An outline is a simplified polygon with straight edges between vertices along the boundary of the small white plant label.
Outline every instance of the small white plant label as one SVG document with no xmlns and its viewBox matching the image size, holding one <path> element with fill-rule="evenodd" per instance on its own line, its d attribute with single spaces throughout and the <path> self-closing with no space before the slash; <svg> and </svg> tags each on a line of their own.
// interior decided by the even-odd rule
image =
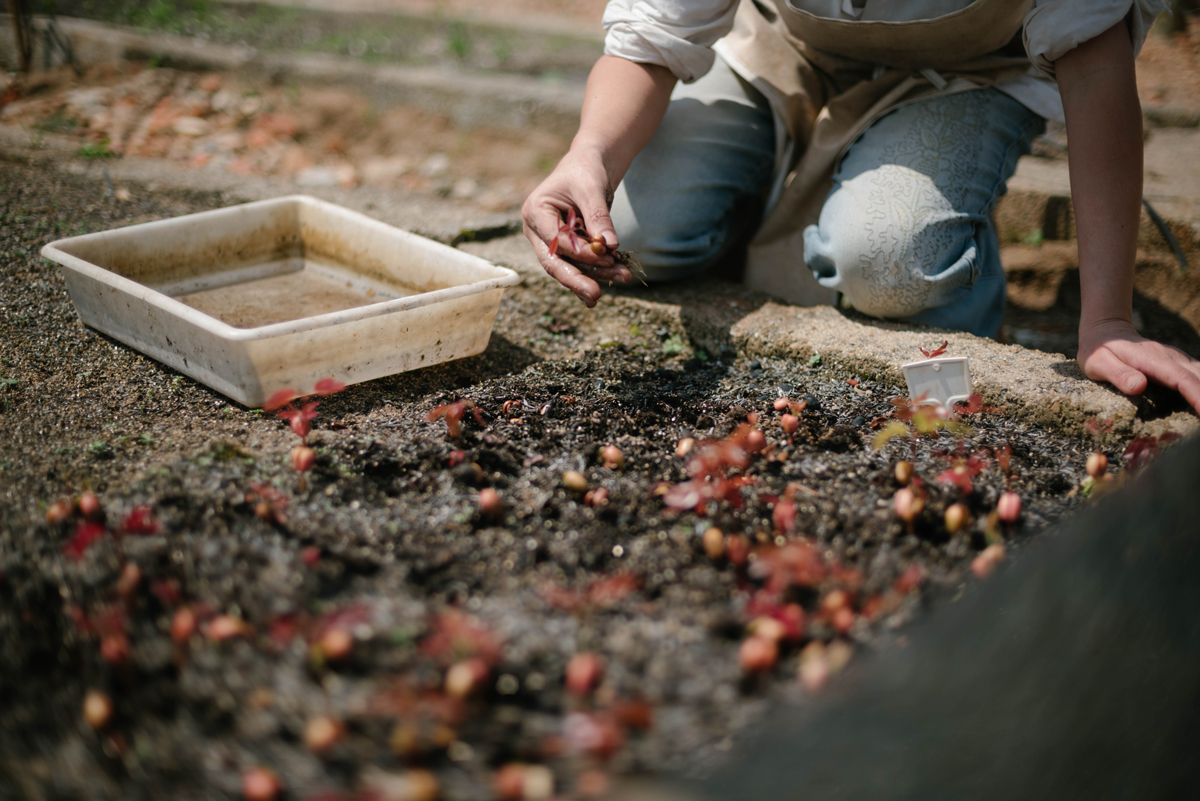
<svg viewBox="0 0 1200 801">
<path fill-rule="evenodd" d="M 967 402 L 973 389 L 967 357 L 940 357 L 902 365 L 907 383 L 910 398 L 920 404 L 928 404 L 948 406 L 958 401 Z"/>
</svg>

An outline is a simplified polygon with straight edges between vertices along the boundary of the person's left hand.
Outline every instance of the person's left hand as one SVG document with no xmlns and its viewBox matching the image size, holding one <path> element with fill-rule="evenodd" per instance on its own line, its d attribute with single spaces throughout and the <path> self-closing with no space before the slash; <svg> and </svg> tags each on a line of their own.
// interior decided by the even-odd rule
<svg viewBox="0 0 1200 801">
<path fill-rule="evenodd" d="M 1121 319 L 1081 325 L 1078 360 L 1085 374 L 1091 379 L 1110 383 L 1123 393 L 1134 395 L 1142 393 L 1151 380 L 1180 392 L 1188 403 L 1200 414 L 1200 362 L 1177 348 L 1166 346 L 1139 335 L 1129 322 Z"/>
</svg>

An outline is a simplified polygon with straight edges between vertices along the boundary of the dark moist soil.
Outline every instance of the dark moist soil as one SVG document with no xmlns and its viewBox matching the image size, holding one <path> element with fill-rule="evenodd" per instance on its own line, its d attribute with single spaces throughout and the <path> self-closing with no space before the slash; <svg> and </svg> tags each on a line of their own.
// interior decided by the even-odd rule
<svg viewBox="0 0 1200 801">
<path fill-rule="evenodd" d="M 601 346 L 584 336 L 596 316 L 550 285 L 531 280 L 505 298 L 490 348 L 481 356 L 353 387 L 322 402 L 312 437 L 317 462 L 303 489 L 287 457 L 296 440 L 283 421 L 236 404 L 79 323 L 56 267 L 38 257 L 40 246 L 58 237 L 227 205 L 232 200 L 209 194 L 137 191 L 133 204 L 107 200 L 96 182 L 37 165 L 0 162 L 0 781 L 1 798 L 238 798 L 244 771 L 269 765 L 295 799 L 381 786 L 381 776 L 404 777 L 387 798 L 421 799 L 418 769 L 432 772 L 445 799 L 493 798 L 492 771 L 510 761 L 550 765 L 565 798 L 606 771 L 710 768 L 769 704 L 796 693 L 800 643 L 785 643 L 778 666 L 757 678 L 743 675 L 737 653 L 779 541 L 810 541 L 827 569 L 823 580 L 789 584 L 779 600 L 801 603 L 808 617 L 806 640 L 836 637 L 817 607 L 832 589 L 850 589 L 858 615 L 843 639 L 862 648 L 884 647 L 927 602 L 947 603 L 971 578 L 967 567 L 985 544 L 984 521 L 1006 484 L 995 462 L 976 479 L 970 532 L 951 538 L 940 520 L 956 494 L 933 482 L 953 453 L 1012 445 L 1012 488 L 1025 500 L 1021 521 L 1008 532 L 1011 552 L 1075 505 L 1089 446 L 985 412 L 969 418 L 974 432 L 961 444 L 948 434 L 871 449 L 870 442 L 900 389 L 807 363 L 706 359 L 666 329 L 630 312 L 622 336 Z M 741 510 L 714 504 L 706 517 L 667 509 L 658 491 L 688 478 L 680 438 L 723 438 L 754 412 L 771 446 L 770 457 L 752 457 Z M 89 489 L 100 494 L 108 531 L 76 560 L 63 552 L 81 518 L 47 525 L 46 505 Z M 911 534 L 893 514 L 894 462 L 911 457 L 930 497 Z M 199 632 L 181 647 L 168 637 L 173 615 L 193 608 L 210 635 L 229 614 L 249 625 L 246 635 L 218 643 Z M 440 692 L 449 664 L 476 655 L 489 668 L 477 694 L 452 703 Z M 741 568 L 706 556 L 699 536 L 713 524 L 761 549 Z M 598 652 L 605 666 L 599 685 L 583 699 L 564 693 L 564 667 L 573 653 Z M 461 398 L 479 405 L 485 425 L 466 415 L 460 441 L 426 416 L 438 405 Z M 307 721 L 328 714 L 345 726 L 345 738 L 320 757 L 303 743 Z M 352 633 L 349 658 L 332 664 L 306 642 L 331 627 Z M 106 692 L 116 709 L 107 729 L 93 732 L 80 713 L 88 689 Z M 789 447 L 771 403 L 782 394 L 809 402 Z M 796 481 L 796 534 L 778 535 L 772 522 L 774 500 Z M 117 535 L 128 512 L 149 505 L 160 533 Z M 596 509 L 562 481 L 572 469 L 609 495 Z M 504 517 L 488 521 L 476 501 L 484 486 L 500 491 Z M 920 566 L 926 581 L 906 595 L 892 585 L 909 565 Z M 598 449 L 612 443 L 624 453 L 625 469 L 600 467 Z M 128 657 L 100 652 L 124 633 L 132 648 Z M 119 578 L 132 562 L 142 577 L 120 596 Z"/>
</svg>

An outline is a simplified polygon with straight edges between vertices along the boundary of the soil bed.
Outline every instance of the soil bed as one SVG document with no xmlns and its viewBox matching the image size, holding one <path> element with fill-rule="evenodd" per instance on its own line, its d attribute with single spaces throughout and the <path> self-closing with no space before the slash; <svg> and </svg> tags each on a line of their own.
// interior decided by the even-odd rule
<svg viewBox="0 0 1200 801">
<path fill-rule="evenodd" d="M 926 602 L 944 603 L 961 589 L 985 540 L 986 517 L 1008 484 L 1025 502 L 1020 522 L 1004 531 L 1011 552 L 1076 505 L 1090 444 L 1025 427 L 987 409 L 966 419 L 973 432 L 961 441 L 946 433 L 870 447 L 901 389 L 842 373 L 828 365 L 718 358 L 701 353 L 631 300 L 610 299 L 590 313 L 549 283 L 530 281 L 505 298 L 492 345 L 479 357 L 349 388 L 323 402 L 311 438 L 317 461 L 303 488 L 287 457 L 297 438 L 272 415 L 244 408 L 79 324 L 56 269 L 37 255 L 43 243 L 62 236 L 229 204 L 215 195 L 138 191 L 130 204 L 103 199 L 101 186 L 38 165 L 4 163 L 0 185 L 0 598 L 0 796 L 7 798 L 238 798 L 245 771 L 267 765 L 296 799 L 376 790 L 376 797 L 422 799 L 432 778 L 444 799 L 493 799 L 493 771 L 511 761 L 551 767 L 561 795 L 582 798 L 614 770 L 710 767 L 768 703 L 799 693 L 800 650 L 809 640 L 883 648 Z M 701 514 L 667 508 L 662 492 L 689 480 L 688 459 L 675 455 L 681 438 L 726 438 L 753 414 L 769 445 L 739 473 L 751 481 Z M 783 643 L 774 668 L 748 676 L 739 665 L 739 649 L 754 618 L 788 619 L 790 602 L 804 608 L 805 634 Z M 979 452 L 988 460 L 967 499 L 974 523 L 950 537 L 941 515 L 961 494 L 935 482 L 955 456 Z M 83 549 L 77 511 L 57 525 L 44 522 L 49 504 L 89 489 L 101 495 L 104 534 Z M 911 532 L 893 514 L 894 462 L 911 459 L 930 496 Z M 743 538 L 752 555 L 709 558 L 701 536 L 712 526 Z M 482 426 L 467 412 L 458 440 L 429 411 L 459 398 L 478 405 Z M 108 694 L 116 710 L 98 731 L 87 726 L 80 711 L 89 687 Z M 789 445 L 773 403 L 781 396 L 808 403 Z M 573 668 L 574 694 L 563 688 L 568 659 L 583 651 L 598 654 L 604 669 Z M 197 632 L 175 644 L 170 632 L 185 607 L 200 620 Z M 333 744 L 315 753 L 311 721 L 330 716 Z M 565 485 L 568 470 L 607 493 L 607 503 Z M 504 512 L 489 518 L 478 501 L 487 486 L 498 490 Z M 468 692 L 461 701 L 444 693 L 455 664 Z M 323 638 L 331 629 L 351 635 L 345 657 Z M 995 452 L 1012 447 L 1011 481 L 998 468 Z M 794 494 L 794 532 L 775 507 Z M 828 599 L 840 589 L 851 616 L 838 618 Z M 608 444 L 621 450 L 624 467 L 601 465 Z M 785 554 L 804 560 L 810 574 L 779 566 Z M 127 518 L 139 506 L 150 507 L 151 525 Z"/>
</svg>

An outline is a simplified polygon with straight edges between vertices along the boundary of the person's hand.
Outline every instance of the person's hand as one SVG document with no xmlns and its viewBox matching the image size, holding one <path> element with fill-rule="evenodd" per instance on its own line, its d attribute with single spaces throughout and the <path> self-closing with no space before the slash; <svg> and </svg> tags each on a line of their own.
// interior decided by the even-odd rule
<svg viewBox="0 0 1200 801">
<path fill-rule="evenodd" d="M 1081 325 L 1078 359 L 1083 371 L 1091 379 L 1110 383 L 1123 393 L 1134 395 L 1144 391 L 1151 380 L 1178 391 L 1195 410 L 1200 414 L 1200 362 L 1175 348 L 1163 345 L 1139 335 L 1129 322 L 1121 319 Z"/>
<path fill-rule="evenodd" d="M 628 268 L 616 262 L 611 254 L 619 244 L 608 211 L 612 193 L 606 172 L 599 157 L 572 149 L 546 180 L 527 198 L 522 209 L 524 233 L 532 245 L 539 261 L 547 273 L 573 292 L 591 309 L 602 295 L 598 281 L 628 282 L 634 277 Z M 559 232 L 567 215 L 573 209 L 577 210 L 589 235 L 602 238 L 609 252 L 598 256 L 586 244 L 575 248 L 565 236 L 559 239 Z M 564 255 L 586 266 L 583 270 L 565 260 Z"/>
</svg>

